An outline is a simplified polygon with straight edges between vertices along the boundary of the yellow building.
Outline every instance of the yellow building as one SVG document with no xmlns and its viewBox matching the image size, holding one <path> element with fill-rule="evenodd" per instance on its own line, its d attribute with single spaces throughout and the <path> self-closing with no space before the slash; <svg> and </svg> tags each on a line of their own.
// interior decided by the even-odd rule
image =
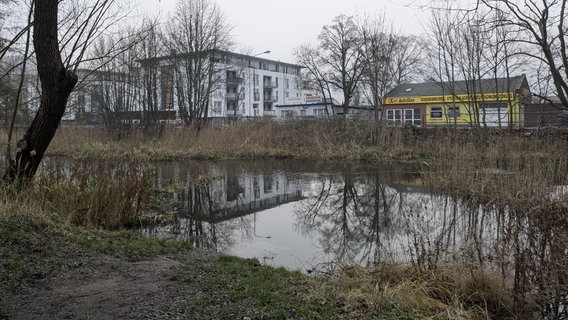
<svg viewBox="0 0 568 320">
<path fill-rule="evenodd" d="M 407 84 L 398 85 L 383 98 L 383 120 L 390 126 L 399 126 L 408 125 L 425 127 L 438 126 L 477 127 L 522 127 L 524 123 L 523 117 L 525 104 L 530 102 L 530 91 L 525 74 L 517 77 L 490 79 L 484 79 L 476 81 L 465 81 Z"/>
</svg>

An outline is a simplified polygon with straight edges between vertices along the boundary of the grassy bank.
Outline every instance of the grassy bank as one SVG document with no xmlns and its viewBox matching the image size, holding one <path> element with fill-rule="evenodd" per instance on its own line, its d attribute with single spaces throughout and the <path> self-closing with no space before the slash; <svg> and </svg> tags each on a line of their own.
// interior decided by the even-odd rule
<svg viewBox="0 0 568 320">
<path fill-rule="evenodd" d="M 175 295 L 186 299 L 181 302 L 172 301 L 183 313 L 186 318 L 222 319 L 333 319 L 486 319 L 495 316 L 502 318 L 511 316 L 503 299 L 504 294 L 497 284 L 481 275 L 464 276 L 456 272 L 423 273 L 409 266 L 384 266 L 375 270 L 367 270 L 357 267 L 347 267 L 340 274 L 324 277 L 314 277 L 295 272 L 263 266 L 256 259 L 243 259 L 220 255 L 193 255 L 187 243 L 145 238 L 130 231 L 105 231 L 63 223 L 67 219 L 45 208 L 26 208 L 22 203 L 17 213 L 0 215 L 0 253 L 1 257 L 0 291 L 7 300 L 13 294 L 32 293 L 54 279 L 70 273 L 77 277 L 93 277 L 83 269 L 102 255 L 110 255 L 126 261 L 149 260 L 164 256 L 179 262 L 170 280 Z M 95 264 L 87 269 L 94 270 Z"/>
</svg>

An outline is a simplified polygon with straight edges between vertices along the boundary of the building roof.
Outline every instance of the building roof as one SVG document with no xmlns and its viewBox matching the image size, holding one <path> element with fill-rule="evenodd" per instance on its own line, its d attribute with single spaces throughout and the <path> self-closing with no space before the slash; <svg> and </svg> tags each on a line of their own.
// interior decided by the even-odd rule
<svg viewBox="0 0 568 320">
<path fill-rule="evenodd" d="M 427 96 L 454 95 L 468 94 L 512 92 L 519 90 L 526 80 L 526 75 L 522 75 L 508 78 L 497 78 L 465 81 L 445 82 L 419 83 L 408 83 L 398 85 L 385 95 L 385 98 L 394 97 L 408 97 Z"/>
<path fill-rule="evenodd" d="M 209 54 L 213 53 L 217 56 L 218 55 L 223 55 L 235 57 L 240 59 L 261 61 L 265 62 L 278 64 L 294 68 L 303 68 L 303 66 L 291 63 L 268 59 L 261 57 L 253 55 L 248 55 L 229 51 L 217 49 L 213 49 L 211 50 L 204 51 L 200 54 Z M 173 53 L 169 55 L 160 56 L 141 59 L 137 60 L 139 62 L 143 64 L 148 63 L 155 63 L 164 60 L 172 60 L 185 58 L 193 56 L 199 54 L 195 52 L 190 53 Z"/>
</svg>

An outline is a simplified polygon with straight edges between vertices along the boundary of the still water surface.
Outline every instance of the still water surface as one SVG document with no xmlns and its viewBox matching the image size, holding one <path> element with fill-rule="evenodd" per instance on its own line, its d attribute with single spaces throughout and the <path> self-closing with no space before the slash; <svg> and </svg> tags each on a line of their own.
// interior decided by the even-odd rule
<svg viewBox="0 0 568 320">
<path fill-rule="evenodd" d="M 173 223 L 140 231 L 149 236 L 187 240 L 197 249 L 255 258 L 266 264 L 304 271 L 328 272 L 338 266 L 355 263 L 367 267 L 383 263 L 410 263 L 423 270 L 434 270 L 448 265 L 473 275 L 480 269 L 497 277 L 507 287 L 520 306 L 531 297 L 541 306 L 546 319 L 568 317 L 568 269 L 568 224 L 565 210 L 554 211 L 549 214 L 534 214 L 527 208 L 513 208 L 469 196 L 463 198 L 447 193 L 434 192 L 426 187 L 427 183 L 418 169 L 408 165 L 392 164 L 370 167 L 345 163 L 281 160 L 283 161 L 177 162 L 156 165 L 150 168 L 155 186 L 161 190 L 156 199 L 161 211 L 173 217 Z M 70 164 L 47 160 L 42 170 L 64 176 L 72 174 Z M 567 189 L 553 187 L 550 191 L 550 202 L 563 197 Z"/>
<path fill-rule="evenodd" d="M 325 162 L 293 161 L 265 161 L 267 162 L 173 163 L 156 167 L 157 185 L 171 186 L 163 192 L 164 208 L 174 214 L 175 222 L 169 225 L 143 230 L 145 234 L 162 237 L 189 240 L 196 248 L 258 259 L 265 264 L 303 270 L 355 263 L 365 266 L 372 266 L 381 262 L 398 262 L 427 258 L 419 256 L 432 248 L 416 247 L 417 238 L 428 242 L 430 236 L 436 233 L 441 215 L 439 211 L 448 209 L 448 199 L 431 194 L 423 185 L 420 173 L 415 168 L 392 164 L 379 167 L 356 166 Z"/>
</svg>

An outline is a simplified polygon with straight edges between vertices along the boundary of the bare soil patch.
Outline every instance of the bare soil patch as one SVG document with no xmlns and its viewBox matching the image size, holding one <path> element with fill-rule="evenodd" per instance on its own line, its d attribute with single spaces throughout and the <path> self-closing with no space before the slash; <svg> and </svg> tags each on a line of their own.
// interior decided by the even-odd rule
<svg viewBox="0 0 568 320">
<path fill-rule="evenodd" d="M 174 273 L 174 267 L 182 263 L 163 257 L 141 261 L 132 261 L 108 255 L 99 255 L 84 258 L 79 261 L 76 268 L 67 271 L 57 277 L 39 282 L 37 286 L 17 292 L 2 292 L 0 299 L 0 319 L 183 319 L 184 317 L 178 303 L 180 299 L 174 287 L 174 282 L 170 280 Z"/>
</svg>

